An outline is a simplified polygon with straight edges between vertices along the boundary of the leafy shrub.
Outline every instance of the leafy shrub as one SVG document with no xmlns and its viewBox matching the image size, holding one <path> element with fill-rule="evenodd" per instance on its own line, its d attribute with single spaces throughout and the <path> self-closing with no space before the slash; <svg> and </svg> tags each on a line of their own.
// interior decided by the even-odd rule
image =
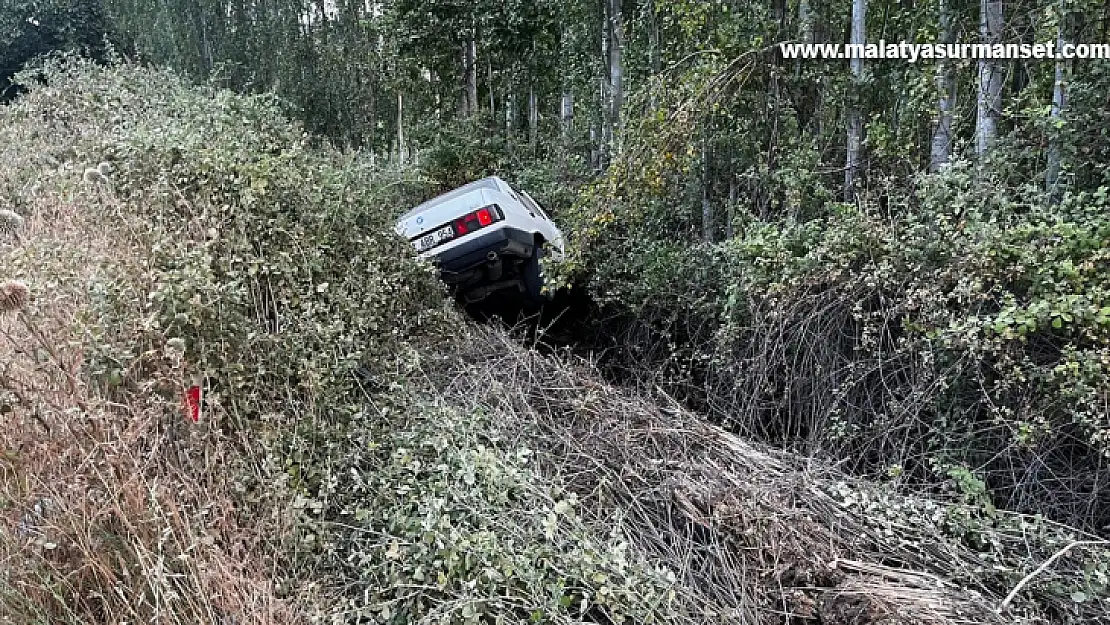
<svg viewBox="0 0 1110 625">
<path fill-rule="evenodd" d="M 218 440 L 236 441 L 241 453 L 200 470 L 233 493 L 239 513 L 259 526 L 267 553 L 283 570 L 278 588 L 325 621 L 379 621 L 498 622 L 668 622 L 670 581 L 621 547 L 617 536 L 599 535 L 576 520 L 572 499 L 540 475 L 526 450 L 498 444 L 495 425 L 486 416 L 459 412 L 432 398 L 422 371 L 460 365 L 451 344 L 461 324 L 436 276 L 391 229 L 394 217 L 428 189 L 408 171 L 377 171 L 357 156 L 306 147 L 304 134 L 278 113 L 273 101 L 190 87 L 171 73 L 127 67 L 99 68 L 83 61 L 61 58 L 44 64 L 47 80 L 8 116 L 15 125 L 67 139 L 73 146 L 51 157 L 64 163 L 51 191 L 70 194 L 93 206 L 115 237 L 134 246 L 137 257 L 95 273 L 81 323 L 86 335 L 81 375 L 107 400 L 120 405 L 160 393 L 168 409 L 196 375 L 209 389 L 195 454 L 203 456 Z M 186 426 L 174 409 L 160 414 L 177 430 Z M 81 178 L 82 164 L 110 163 Z M 165 374 L 166 354 L 173 354 L 179 367 Z"/>
<path fill-rule="evenodd" d="M 416 396 L 397 395 L 377 402 L 358 418 L 362 426 L 322 434 L 330 458 L 316 488 L 293 501 L 305 517 L 303 543 L 322 554 L 317 564 L 325 579 L 349 580 L 342 610 L 351 618 L 373 618 L 392 623 L 428 622 L 475 623 L 480 621 L 554 623 L 579 622 L 672 622 L 669 605 L 675 595 L 664 575 L 641 562 L 617 533 L 606 536 L 590 530 L 576 514 L 576 496 L 542 478 L 531 449 L 508 444 L 487 412 L 463 412 Z"/>
<path fill-rule="evenodd" d="M 1105 189 L 1071 194 L 1059 204 L 1049 204 L 1035 188 L 1016 189 L 986 180 L 965 164 L 955 164 L 943 175 L 923 177 L 909 191 L 891 187 L 881 201 L 855 206 L 828 204 L 824 215 L 804 220 L 765 220 L 737 211 L 736 236 L 715 245 L 663 238 L 658 233 L 677 229 L 659 222 L 675 215 L 665 185 L 657 192 L 628 192 L 628 169 L 619 168 L 585 195 L 570 215 L 578 250 L 567 271 L 637 319 L 665 349 L 637 347 L 659 355 L 648 366 L 670 361 L 668 387 L 690 398 L 707 392 L 704 407 L 743 432 L 810 453 L 838 457 L 862 473 L 880 478 L 895 463 L 920 483 L 938 485 L 948 480 L 946 466 L 968 465 L 981 474 L 995 503 L 1097 529 L 1106 525 L 1107 500 L 1096 485 L 1106 478 L 1108 377 L 1110 326 L 1106 251 L 1110 238 Z"/>
</svg>

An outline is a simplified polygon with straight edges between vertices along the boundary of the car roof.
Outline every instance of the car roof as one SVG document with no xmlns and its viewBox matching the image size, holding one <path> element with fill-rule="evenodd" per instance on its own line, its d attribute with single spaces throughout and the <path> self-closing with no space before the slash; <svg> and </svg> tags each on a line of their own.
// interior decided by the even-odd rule
<svg viewBox="0 0 1110 625">
<path fill-rule="evenodd" d="M 442 194 L 424 202 L 409 211 L 402 216 L 402 219 L 425 211 L 436 206 L 456 199 L 478 190 L 484 189 L 503 190 L 508 184 L 496 176 L 490 176 L 467 184 Z"/>
</svg>

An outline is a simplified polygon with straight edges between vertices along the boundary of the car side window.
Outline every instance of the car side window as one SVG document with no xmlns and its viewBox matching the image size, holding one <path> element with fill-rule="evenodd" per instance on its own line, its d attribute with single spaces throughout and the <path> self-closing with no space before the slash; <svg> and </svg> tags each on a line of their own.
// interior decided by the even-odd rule
<svg viewBox="0 0 1110 625">
<path fill-rule="evenodd" d="M 524 191 L 513 188 L 514 194 L 530 211 L 536 214 L 536 216 L 548 221 L 550 221 L 550 219 L 534 199 Z"/>
<path fill-rule="evenodd" d="M 538 214 L 545 220 L 550 221 L 550 218 L 538 203 L 526 192 L 521 192 L 527 199 L 535 209 Z"/>
</svg>

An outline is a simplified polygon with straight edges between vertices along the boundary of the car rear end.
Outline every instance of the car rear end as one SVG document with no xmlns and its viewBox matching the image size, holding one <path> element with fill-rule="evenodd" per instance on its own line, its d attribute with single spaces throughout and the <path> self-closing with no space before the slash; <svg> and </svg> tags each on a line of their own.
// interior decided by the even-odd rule
<svg viewBox="0 0 1110 625">
<path fill-rule="evenodd" d="M 400 218 L 397 231 L 411 241 L 421 257 L 435 259 L 447 280 L 454 283 L 468 282 L 477 277 L 472 275 L 476 269 L 488 269 L 487 265 L 498 263 L 502 256 L 509 255 L 524 258 L 531 254 L 534 238 L 532 234 L 520 228 L 502 206 L 495 202 L 497 193 L 487 186 L 469 186 L 422 204 Z"/>
</svg>

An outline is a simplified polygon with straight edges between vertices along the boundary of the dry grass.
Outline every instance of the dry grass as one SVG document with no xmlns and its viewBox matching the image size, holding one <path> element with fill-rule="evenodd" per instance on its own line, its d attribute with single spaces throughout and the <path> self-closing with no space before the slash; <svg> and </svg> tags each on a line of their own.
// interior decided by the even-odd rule
<svg viewBox="0 0 1110 625">
<path fill-rule="evenodd" d="M 223 439 L 214 427 L 187 425 L 171 389 L 184 384 L 172 362 L 163 359 L 144 373 L 146 390 L 159 387 L 172 392 L 105 393 L 86 385 L 81 374 L 87 347 L 82 319 L 90 286 L 109 271 L 117 281 L 143 255 L 123 230 L 105 230 L 101 203 L 111 201 L 95 192 L 67 202 L 45 194 L 30 203 L 19 241 L 9 236 L 0 245 L 0 266 L 8 277 L 23 277 L 34 298 L 24 309 L 0 317 L 0 623 L 296 623 L 304 620 L 292 602 L 278 597 L 274 567 L 261 526 L 233 506 L 227 468 L 244 464 L 242 446 Z M 136 301 L 135 318 L 142 319 L 141 302 Z"/>
<path fill-rule="evenodd" d="M 983 529 L 993 543 L 987 550 L 973 548 L 953 534 L 945 520 L 966 510 L 961 506 L 900 496 L 891 490 L 851 480 L 834 468 L 747 442 L 687 412 L 658 389 L 633 394 L 599 382 L 589 366 L 526 351 L 501 332 L 481 330 L 470 340 L 469 368 L 439 382 L 444 394 L 493 408 L 507 431 L 523 444 L 546 451 L 548 474 L 575 490 L 601 532 L 616 527 L 650 558 L 679 572 L 686 610 L 702 622 L 773 623 L 979 623 L 1110 622 L 1110 605 L 1098 598 L 1079 606 L 1065 594 L 1049 592 L 1044 584 L 1083 583 L 1082 563 L 1108 555 L 1093 548 L 1080 558 L 1055 563 L 1034 586 L 1023 590 L 1021 606 L 1005 605 L 1004 597 L 1017 582 L 1080 533 L 1049 523 L 1034 529 L 1030 519 L 1002 512 Z"/>
</svg>

